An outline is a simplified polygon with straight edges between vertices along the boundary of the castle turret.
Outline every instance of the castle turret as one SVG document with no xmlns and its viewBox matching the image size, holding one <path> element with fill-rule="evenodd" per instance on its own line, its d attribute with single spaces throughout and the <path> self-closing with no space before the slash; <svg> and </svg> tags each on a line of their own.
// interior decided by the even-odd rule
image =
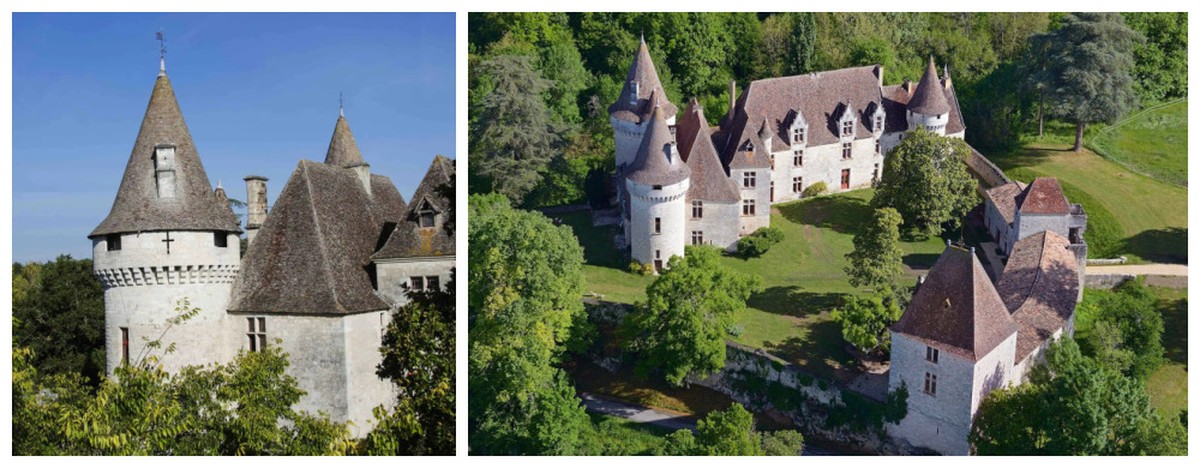
<svg viewBox="0 0 1200 468">
<path fill-rule="evenodd" d="M 105 290 L 105 323 L 107 372 L 143 356 L 157 358 L 166 369 L 175 370 L 187 365 L 227 360 L 232 354 L 222 327 L 233 281 L 240 269 L 239 240 L 240 229 L 222 189 L 213 190 L 179 108 L 170 80 L 161 68 L 110 214 L 88 235 L 93 244 L 94 272 Z M 186 298 L 200 313 L 181 324 L 169 325 L 169 319 L 178 315 L 177 303 Z M 161 340 L 163 347 L 158 350 L 146 349 L 146 341 Z M 172 354 L 162 352 L 172 343 L 176 346 Z"/>
<path fill-rule="evenodd" d="M 369 196 L 371 195 L 371 183 L 370 166 L 363 158 L 354 138 L 344 114 L 340 114 L 335 124 L 335 127 L 324 163 L 339 166 L 353 170 Z"/>
<path fill-rule="evenodd" d="M 690 169 L 682 159 L 665 117 L 666 111 L 660 106 L 653 109 L 645 136 L 628 170 L 625 182 L 630 199 L 630 234 L 631 256 L 635 261 L 652 264 L 659 270 L 666 265 L 671 256 L 684 254 L 686 220 L 685 215 L 685 201 L 690 185 Z"/>
<path fill-rule="evenodd" d="M 946 125 L 949 121 L 950 106 L 946 97 L 945 88 L 938 77 L 936 67 L 931 56 L 927 69 L 907 105 L 909 130 L 913 130 L 920 127 L 939 135 L 945 136 Z"/>
<path fill-rule="evenodd" d="M 616 150 L 616 166 L 618 170 L 633 163 L 647 127 L 648 122 L 655 107 L 662 107 L 666 125 L 674 125 L 677 112 L 677 107 L 668 101 L 649 53 L 647 45 L 643 37 L 627 75 L 620 96 L 609 108 L 610 120 L 613 127 Z"/>
<path fill-rule="evenodd" d="M 266 218 L 268 209 L 267 188 L 268 179 L 262 176 L 251 175 L 244 178 L 246 183 L 247 197 L 247 221 L 246 226 L 247 244 L 253 243 L 255 237 Z"/>
</svg>

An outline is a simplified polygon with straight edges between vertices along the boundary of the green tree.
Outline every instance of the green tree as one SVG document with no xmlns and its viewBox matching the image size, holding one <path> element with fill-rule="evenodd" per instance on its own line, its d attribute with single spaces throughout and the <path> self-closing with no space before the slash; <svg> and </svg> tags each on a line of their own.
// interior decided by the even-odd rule
<svg viewBox="0 0 1200 468">
<path fill-rule="evenodd" d="M 762 441 L 763 455 L 772 456 L 796 456 L 802 454 L 804 439 L 802 434 L 793 430 L 780 430 L 782 431 L 766 432 L 762 433 Z"/>
<path fill-rule="evenodd" d="M 63 254 L 53 261 L 34 267 L 23 268 L 20 275 L 14 274 L 14 285 L 19 277 L 23 278 L 22 290 L 14 290 L 13 316 L 20 320 L 20 326 L 14 328 L 13 341 L 32 350 L 32 365 L 44 374 L 79 373 L 85 377 L 90 385 L 97 385 L 105 371 L 104 312 L 103 290 L 94 276 L 91 259 L 76 260 Z"/>
<path fill-rule="evenodd" d="M 888 333 L 888 327 L 899 319 L 903 313 L 903 309 L 898 305 L 890 290 L 884 290 L 877 296 L 851 298 L 844 307 L 831 311 L 831 318 L 841 325 L 843 339 L 865 353 L 879 349 L 885 352 L 890 348 L 890 337 Z"/>
<path fill-rule="evenodd" d="M 1051 83 L 1050 92 L 1051 114 L 1076 124 L 1074 151 L 1079 152 L 1082 147 L 1084 130 L 1087 124 L 1099 122 L 1112 123 L 1137 105 L 1138 99 L 1133 87 L 1134 56 L 1133 47 L 1143 39 L 1141 35 L 1127 27 L 1119 13 L 1073 13 L 1063 17 L 1061 28 L 1045 33 L 1048 44 Z"/>
<path fill-rule="evenodd" d="M 853 239 L 854 250 L 845 256 L 851 262 L 844 270 L 850 277 L 850 284 L 856 287 L 869 287 L 875 290 L 880 290 L 893 287 L 896 277 L 902 273 L 902 260 L 903 252 L 900 248 L 900 237 L 899 228 L 903 223 L 903 219 L 895 209 L 888 207 L 874 209 L 873 217 Z"/>
<path fill-rule="evenodd" d="M 705 419 L 698 421 L 695 439 L 698 451 L 697 455 L 718 456 L 755 456 L 764 454 L 759 434 L 754 430 L 753 415 L 737 403 L 733 403 L 727 410 L 710 412 Z"/>
<path fill-rule="evenodd" d="M 666 269 L 646 290 L 647 300 L 626 317 L 623 329 L 627 349 L 638 355 L 638 371 L 645 373 L 656 370 L 662 372 L 667 382 L 678 386 L 690 373 L 705 376 L 724 367 L 726 354 L 724 338 L 735 313 L 743 309 L 751 293 L 759 289 L 760 280 L 756 277 L 743 275 L 719 265 L 719 250 L 713 247 L 687 246 L 683 257 L 672 256 Z"/>
<path fill-rule="evenodd" d="M 468 428 L 473 451 L 496 454 L 574 454 L 590 423 L 563 372 L 552 365 L 571 344 L 572 331 L 584 328 L 582 263 L 584 254 L 569 227 L 555 226 L 541 214 L 512 209 L 503 197 L 472 195 L 469 208 L 468 333 L 469 340 L 468 377 L 470 382 Z"/>
<path fill-rule="evenodd" d="M 529 56 L 501 55 L 484 61 L 479 65 L 477 82 L 471 93 L 483 97 L 472 99 L 478 106 L 471 111 L 475 118 L 471 134 L 472 172 L 486 178 L 492 189 L 506 196 L 515 203 L 519 203 L 542 179 L 542 171 L 550 160 L 563 148 L 562 128 L 550 121 L 550 115 L 541 96 L 553 86 L 551 82 L 541 77 Z M 482 187 L 473 187 L 473 191 L 481 191 Z"/>
<path fill-rule="evenodd" d="M 1135 88 L 1143 101 L 1157 101 L 1187 96 L 1188 44 L 1187 36 L 1188 14 L 1184 12 L 1137 12 L 1135 13 L 1122 13 L 1127 25 L 1145 37 L 1146 41 L 1135 46 L 1133 52 L 1135 64 L 1134 68 Z"/>
<path fill-rule="evenodd" d="M 1113 289 L 1113 294 L 1104 294 L 1097 303 L 1097 318 L 1088 332 L 1081 339 L 1081 345 L 1087 353 L 1095 357 L 1100 363 L 1138 379 L 1144 379 L 1158 369 L 1164 361 L 1164 349 L 1161 338 L 1164 331 L 1162 315 L 1156 308 L 1156 299 L 1140 280 L 1130 280 Z"/>
<path fill-rule="evenodd" d="M 874 209 L 891 207 L 902 217 L 904 230 L 930 236 L 937 235 L 945 225 L 956 229 L 964 216 L 979 201 L 975 192 L 976 182 L 969 173 L 963 160 L 970 155 L 970 149 L 961 139 L 938 136 L 921 128 L 909 133 L 900 144 L 889 152 L 872 202 Z"/>
</svg>

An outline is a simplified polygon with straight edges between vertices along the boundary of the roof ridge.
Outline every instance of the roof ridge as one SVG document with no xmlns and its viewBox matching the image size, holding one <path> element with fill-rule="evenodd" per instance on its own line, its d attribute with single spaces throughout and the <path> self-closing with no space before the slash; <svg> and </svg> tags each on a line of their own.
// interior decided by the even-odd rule
<svg viewBox="0 0 1200 468">
<path fill-rule="evenodd" d="M 330 260 L 327 255 L 324 236 L 319 214 L 316 208 L 316 204 L 313 198 L 314 189 L 309 174 L 308 164 L 315 164 L 315 162 L 302 159 L 300 162 L 301 175 L 306 187 L 305 194 L 313 219 L 314 232 L 317 238 L 318 246 L 317 250 L 321 256 L 322 262 L 322 270 L 326 278 L 326 283 L 330 285 L 334 285 L 333 275 L 330 269 Z M 330 287 L 330 292 L 333 297 L 333 302 L 337 307 L 344 308 L 338 296 L 337 287 Z"/>
</svg>

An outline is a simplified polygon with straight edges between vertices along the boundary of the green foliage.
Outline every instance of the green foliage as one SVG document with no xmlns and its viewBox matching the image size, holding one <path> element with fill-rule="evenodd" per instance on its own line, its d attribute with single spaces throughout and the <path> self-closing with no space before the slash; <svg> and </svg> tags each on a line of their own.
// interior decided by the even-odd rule
<svg viewBox="0 0 1200 468">
<path fill-rule="evenodd" d="M 831 313 L 832 319 L 841 325 L 842 333 L 845 340 L 863 352 L 870 352 L 878 350 L 885 353 L 890 347 L 890 337 L 888 333 L 888 327 L 897 321 L 903 313 L 903 309 L 898 305 L 890 291 L 885 290 L 877 296 L 851 298 L 842 308 L 834 309 Z"/>
<path fill-rule="evenodd" d="M 1134 86 L 1143 101 L 1160 101 L 1187 95 L 1188 45 L 1188 14 L 1184 12 L 1137 12 L 1135 13 L 1122 13 L 1128 26 L 1145 37 L 1146 41 L 1135 46 L 1133 52 L 1135 64 L 1133 72 L 1135 81 Z"/>
<path fill-rule="evenodd" d="M 845 269 L 851 284 L 856 287 L 869 287 L 876 290 L 881 290 L 893 287 L 897 276 L 903 273 L 902 257 L 903 253 L 900 247 L 900 237 L 899 228 L 904 223 L 899 213 L 893 208 L 886 207 L 874 209 L 874 215 L 853 238 L 854 250 L 846 256 L 850 263 Z"/>
<path fill-rule="evenodd" d="M 647 263 L 643 264 L 635 260 L 629 264 L 629 271 L 633 273 L 638 274 L 642 276 L 650 276 L 655 274 L 656 272 L 653 264 Z"/>
<path fill-rule="evenodd" d="M 804 439 L 802 434 L 797 431 L 791 430 L 781 430 L 783 431 L 767 432 L 761 435 L 761 443 L 763 451 L 762 455 L 773 456 L 795 456 L 800 455 L 803 450 Z"/>
<path fill-rule="evenodd" d="M 760 437 L 754 430 L 753 415 L 737 403 L 733 403 L 728 410 L 711 412 L 705 419 L 698 421 L 695 439 L 699 450 L 698 455 L 719 456 L 748 456 L 763 455 Z"/>
<path fill-rule="evenodd" d="M 738 240 L 737 248 L 738 254 L 745 258 L 757 257 L 763 255 L 774 245 L 782 241 L 784 236 L 782 230 L 777 227 L 766 226 L 758 229 L 751 234 Z"/>
<path fill-rule="evenodd" d="M 638 355 L 638 370 L 643 373 L 655 370 L 662 372 L 667 382 L 678 385 L 690 374 L 706 376 L 723 368 L 725 361 L 725 338 L 727 328 L 732 324 L 734 314 L 743 309 L 750 294 L 759 289 L 760 279 L 734 272 L 718 263 L 720 254 L 716 248 L 704 246 L 687 246 L 683 257 L 675 256 L 669 260 L 667 269 L 646 289 L 647 300 L 626 317 L 623 331 L 628 350 Z"/>
<path fill-rule="evenodd" d="M 19 320 L 19 326 L 13 325 L 13 341 L 19 346 L 28 348 L 32 352 L 31 363 L 41 374 L 77 373 L 83 375 L 89 385 L 96 386 L 105 372 L 104 310 L 103 289 L 93 275 L 93 265 L 90 259 L 75 260 L 68 255 L 63 255 L 45 264 L 34 263 L 13 265 L 13 317 Z"/>
<path fill-rule="evenodd" d="M 1068 338 L 1055 344 L 1048 350 L 1046 364 L 1035 369 L 1028 384 L 991 392 L 981 404 L 969 439 L 979 455 L 1023 454 L 1046 455 L 1180 455 L 1186 453 L 1186 431 L 1178 421 L 1165 419 L 1153 409 L 1141 383 L 1081 354 L 1075 342 Z"/>
<path fill-rule="evenodd" d="M 895 209 L 903 219 L 903 230 L 931 236 L 939 235 L 945 225 L 956 229 L 968 211 L 979 202 L 975 192 L 976 182 L 969 173 L 963 160 L 971 154 L 965 142 L 959 139 L 939 136 L 919 128 L 910 134 L 885 157 L 881 179 L 878 183 L 872 205 L 875 209 L 889 207 Z"/>
<path fill-rule="evenodd" d="M 1137 279 L 1128 281 L 1113 289 L 1114 294 L 1103 294 L 1095 303 L 1094 320 L 1088 329 L 1081 330 L 1080 346 L 1087 355 L 1095 358 L 1097 362 L 1127 375 L 1141 380 L 1146 378 L 1165 362 L 1162 335 L 1164 331 L 1163 317 L 1156 307 L 1156 296 Z"/>
<path fill-rule="evenodd" d="M 587 343 L 572 344 L 571 338 L 581 336 L 585 316 L 580 298 L 583 292 L 582 249 L 568 227 L 554 225 L 541 214 L 512 209 L 503 197 L 474 195 L 470 198 L 468 310 L 469 364 L 469 406 L 468 426 L 472 450 L 491 454 L 575 454 L 590 423 L 564 373 L 552 365 L 568 347 L 581 350 Z"/>
<path fill-rule="evenodd" d="M 826 193 L 827 189 L 827 186 L 824 181 L 819 181 L 806 187 L 802 192 L 802 197 L 807 198 L 820 196 Z"/>
</svg>

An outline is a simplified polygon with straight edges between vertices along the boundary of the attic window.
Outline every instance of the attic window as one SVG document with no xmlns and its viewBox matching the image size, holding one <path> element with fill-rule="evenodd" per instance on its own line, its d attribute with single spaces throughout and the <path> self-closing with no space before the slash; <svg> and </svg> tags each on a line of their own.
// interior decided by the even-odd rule
<svg viewBox="0 0 1200 468">
<path fill-rule="evenodd" d="M 842 123 L 842 136 L 848 136 L 852 135 L 853 131 L 853 120 L 847 120 Z"/>
<path fill-rule="evenodd" d="M 938 349 L 927 346 L 926 355 L 926 359 L 927 361 L 935 364 L 939 362 L 939 355 L 940 353 Z"/>
<path fill-rule="evenodd" d="M 422 206 L 422 207 L 418 215 L 418 219 L 419 227 L 424 228 L 433 228 L 436 224 L 436 213 L 427 201 Z"/>
<path fill-rule="evenodd" d="M 793 144 L 803 142 L 804 138 L 804 129 L 799 127 L 793 129 L 792 136 L 792 140 Z"/>
<path fill-rule="evenodd" d="M 107 251 L 117 251 L 121 250 L 121 238 L 120 234 L 110 234 L 105 237 Z"/>
<path fill-rule="evenodd" d="M 155 147 L 153 157 L 153 161 L 157 194 L 159 198 L 174 198 L 176 194 L 175 155 L 176 147 L 168 145 L 160 145 Z"/>
<path fill-rule="evenodd" d="M 228 247 L 228 243 L 227 234 L 223 232 L 214 232 L 214 245 L 217 247 L 224 248 Z"/>
<path fill-rule="evenodd" d="M 660 190 L 662 189 L 662 185 L 654 185 L 652 186 L 653 190 Z"/>
<path fill-rule="evenodd" d="M 951 308 L 951 302 L 949 298 L 946 298 L 944 302 L 944 309 L 948 309 L 947 310 Z"/>
<path fill-rule="evenodd" d="M 880 132 L 883 128 L 883 115 L 878 115 L 880 116 L 876 116 L 875 123 L 875 130 Z"/>
</svg>

